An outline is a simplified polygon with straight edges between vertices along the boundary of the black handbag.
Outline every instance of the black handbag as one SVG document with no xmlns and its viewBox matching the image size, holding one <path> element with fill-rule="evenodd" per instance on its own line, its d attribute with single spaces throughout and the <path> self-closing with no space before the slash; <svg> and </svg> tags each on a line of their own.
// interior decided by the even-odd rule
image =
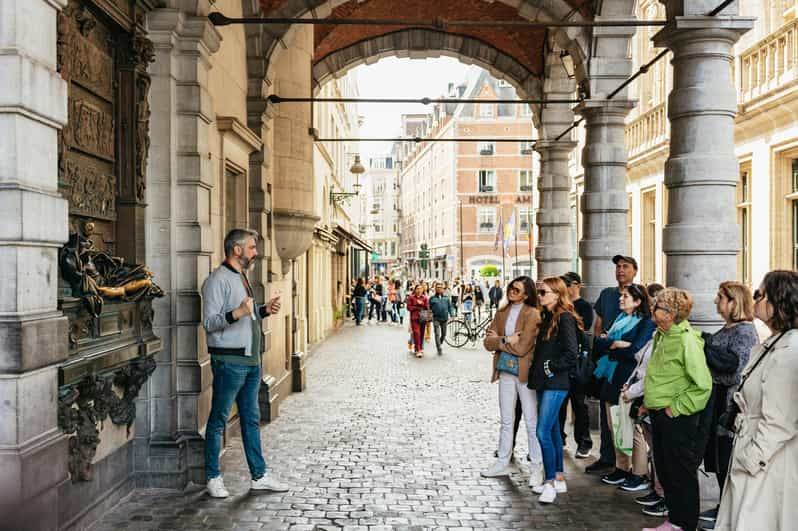
<svg viewBox="0 0 798 531">
<path fill-rule="evenodd" d="M 583 330 L 577 329 L 578 340 L 579 344 L 579 352 L 577 356 L 576 364 L 571 374 L 571 380 L 576 384 L 580 386 L 586 386 L 592 382 L 594 378 L 593 373 L 596 367 L 590 356 L 590 348 L 588 336 Z"/>
<path fill-rule="evenodd" d="M 735 428 L 736 418 L 740 411 L 739 407 L 733 399 L 723 413 L 718 418 L 718 425 L 730 432 L 735 432 Z M 737 389 L 737 393 L 741 391 L 745 383 L 750 376 L 759 364 L 773 348 L 787 331 L 786 329 L 778 336 L 776 340 L 771 343 L 754 363 L 751 368 L 742 379 Z"/>
</svg>

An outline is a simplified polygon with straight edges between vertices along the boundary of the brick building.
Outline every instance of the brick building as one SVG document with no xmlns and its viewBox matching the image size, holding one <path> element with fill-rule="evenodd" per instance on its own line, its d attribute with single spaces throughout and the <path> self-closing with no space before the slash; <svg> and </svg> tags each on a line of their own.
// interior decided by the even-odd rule
<svg viewBox="0 0 798 531">
<path fill-rule="evenodd" d="M 405 144 L 399 173 L 402 228 L 401 253 L 411 276 L 449 279 L 457 276 L 476 277 L 483 266 L 494 265 L 508 277 L 518 274 L 534 274 L 535 268 L 528 246 L 527 236 L 532 228 L 534 217 L 533 196 L 539 167 L 531 142 L 478 141 L 481 139 L 533 139 L 536 135 L 528 105 L 509 103 L 487 103 L 492 100 L 516 98 L 515 88 L 482 70 L 477 70 L 466 82 L 458 86 L 450 85 L 448 97 L 467 99 L 485 99 L 486 103 L 438 104 L 420 123 L 417 116 L 405 118 L 404 133 L 409 135 L 416 131 L 419 136 L 438 140 L 415 145 Z M 507 233 L 508 242 L 503 256 L 501 244 L 494 245 L 499 226 L 513 219 L 515 228 Z M 424 244 L 430 253 L 426 271 L 418 257 Z M 475 138 L 473 142 L 451 142 L 456 138 Z"/>
</svg>

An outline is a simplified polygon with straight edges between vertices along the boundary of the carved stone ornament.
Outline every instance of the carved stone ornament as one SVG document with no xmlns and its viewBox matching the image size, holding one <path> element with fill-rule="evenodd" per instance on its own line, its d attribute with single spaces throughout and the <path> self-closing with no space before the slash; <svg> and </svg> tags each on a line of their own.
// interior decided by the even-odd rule
<svg viewBox="0 0 798 531">
<path fill-rule="evenodd" d="M 123 258 L 112 256 L 96 249 L 90 237 L 94 228 L 94 223 L 85 223 L 84 234 L 77 232 L 71 234 L 69 240 L 61 249 L 59 257 L 60 270 L 63 277 L 70 286 L 73 296 L 81 298 L 88 313 L 95 318 L 100 315 L 104 299 L 113 299 L 131 301 L 164 296 L 163 290 L 152 281 L 153 274 L 142 264 L 126 264 Z"/>
<path fill-rule="evenodd" d="M 146 185 L 146 168 L 150 146 L 149 127 L 151 113 L 148 99 L 148 95 L 151 82 L 150 77 L 145 74 L 138 74 L 136 80 L 136 145 L 135 161 L 136 165 L 135 174 L 135 187 L 136 199 L 143 202 Z"/>
<path fill-rule="evenodd" d="M 70 435 L 68 467 L 73 482 L 91 481 L 91 465 L 100 441 L 98 424 L 109 417 L 115 425 L 126 425 L 128 434 L 136 416 L 135 400 L 142 386 L 156 369 L 155 359 L 151 356 L 136 359 L 110 376 L 87 376 L 74 387 L 63 388 L 59 393 L 58 412 L 58 422 L 61 429 L 65 434 Z"/>
</svg>

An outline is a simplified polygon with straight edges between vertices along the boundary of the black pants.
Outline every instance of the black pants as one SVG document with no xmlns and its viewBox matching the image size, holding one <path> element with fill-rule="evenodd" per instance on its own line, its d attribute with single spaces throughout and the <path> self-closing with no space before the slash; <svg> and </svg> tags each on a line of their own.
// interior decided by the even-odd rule
<svg viewBox="0 0 798 531">
<path fill-rule="evenodd" d="M 371 321 L 376 310 L 377 320 L 381 319 L 380 318 L 381 309 L 380 307 L 380 303 L 373 299 L 369 299 L 369 305 L 368 320 Z"/>
<path fill-rule="evenodd" d="M 696 438 L 698 437 L 700 413 L 687 416 L 668 417 L 662 409 L 651 413 L 653 436 L 653 448 L 656 471 L 665 494 L 665 502 L 669 512 L 669 522 L 687 531 L 694 531 L 697 525 L 700 506 L 699 487 L 697 472 L 704 453 L 696 447 Z"/>
<path fill-rule="evenodd" d="M 605 405 L 608 403 L 602 399 L 599 404 L 601 413 L 600 416 L 600 431 L 601 435 L 600 454 L 599 460 L 603 463 L 613 466 L 615 465 L 615 448 L 612 430 L 609 425 L 607 412 Z"/>
<path fill-rule="evenodd" d="M 592 448 L 592 440 L 590 436 L 588 407 L 585 402 L 586 396 L 582 390 L 574 387 L 572 382 L 572 388 L 561 407 L 559 417 L 562 439 L 564 445 L 566 440 L 565 427 L 567 415 L 567 406 L 570 401 L 574 417 L 574 438 L 579 449 L 588 449 Z"/>
<path fill-rule="evenodd" d="M 716 436 L 716 440 L 715 442 L 717 453 L 718 470 L 716 472 L 716 477 L 719 487 L 721 496 L 722 493 L 730 462 L 733 448 L 733 437 L 721 436 Z"/>
</svg>

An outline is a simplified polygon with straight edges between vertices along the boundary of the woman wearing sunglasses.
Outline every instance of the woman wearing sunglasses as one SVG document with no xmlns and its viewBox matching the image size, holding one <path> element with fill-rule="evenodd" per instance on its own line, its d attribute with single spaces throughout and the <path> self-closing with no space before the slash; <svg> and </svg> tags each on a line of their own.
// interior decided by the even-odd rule
<svg viewBox="0 0 798 531">
<path fill-rule="evenodd" d="M 559 410 L 570 389 L 570 370 L 575 367 L 579 349 L 577 327 L 582 327 L 582 320 L 576 313 L 568 295 L 567 289 L 563 280 L 557 277 L 547 277 L 539 284 L 538 293 L 543 310 L 541 328 L 530 373 L 528 386 L 536 391 L 539 406 L 537 432 L 537 437 L 542 451 L 545 474 L 544 484 L 532 488 L 539 495 L 539 503 L 551 503 L 556 499 L 557 493 L 565 493 L 567 489 L 563 473 L 563 447 L 559 422 Z"/>
<path fill-rule="evenodd" d="M 494 352 L 492 382 L 499 381 L 500 432 L 496 463 L 489 469 L 480 473 L 484 477 L 508 476 L 510 472 L 509 466 L 513 450 L 514 426 L 516 404 L 519 399 L 527 428 L 530 469 L 529 485 L 533 486 L 540 483 L 542 455 L 536 434 L 537 414 L 537 403 L 535 395 L 527 386 L 528 374 L 541 320 L 538 308 L 538 301 L 533 282 L 529 277 L 521 276 L 512 281 L 507 290 L 508 303 L 499 309 L 487 331 L 483 347 Z"/>
<path fill-rule="evenodd" d="M 739 410 L 732 424 L 736 434 L 729 472 L 723 493 L 715 529 L 727 531 L 756 529 L 781 530 L 795 529 L 798 524 L 798 482 L 794 479 L 798 465 L 798 352 L 798 273 L 794 271 L 774 271 L 767 274 L 754 294 L 754 316 L 766 324 L 771 333 L 770 337 L 752 350 L 749 363 L 743 371 L 740 385 L 734 395 L 734 402 Z"/>
</svg>

